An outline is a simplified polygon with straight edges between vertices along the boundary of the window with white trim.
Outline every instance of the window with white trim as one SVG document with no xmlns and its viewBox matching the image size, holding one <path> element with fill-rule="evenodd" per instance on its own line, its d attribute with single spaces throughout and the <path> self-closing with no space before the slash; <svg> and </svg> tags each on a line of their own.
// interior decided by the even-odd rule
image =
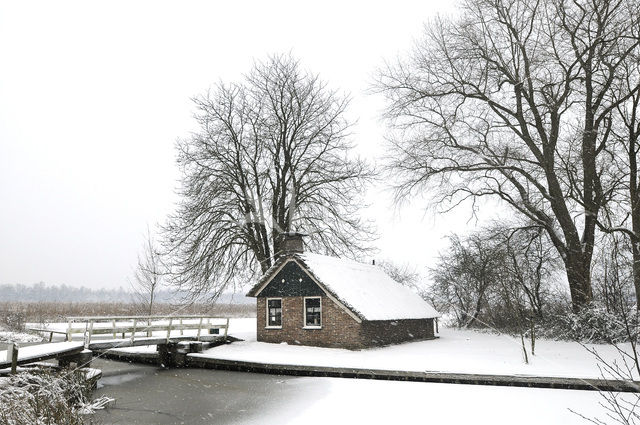
<svg viewBox="0 0 640 425">
<path fill-rule="evenodd" d="M 321 297 L 310 297 L 304 299 L 305 323 L 305 327 L 320 328 L 322 324 L 321 321 Z"/>
<path fill-rule="evenodd" d="M 282 299 L 278 298 L 268 299 L 267 300 L 267 327 L 282 327 Z"/>
</svg>

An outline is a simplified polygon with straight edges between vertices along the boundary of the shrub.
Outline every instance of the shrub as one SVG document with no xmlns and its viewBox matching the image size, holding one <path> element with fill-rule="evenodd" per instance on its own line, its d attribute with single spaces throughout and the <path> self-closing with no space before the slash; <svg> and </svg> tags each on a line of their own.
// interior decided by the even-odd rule
<svg viewBox="0 0 640 425">
<path fill-rule="evenodd" d="M 89 404 L 88 400 L 90 389 L 84 378 L 78 374 L 64 371 L 62 373 L 45 369 L 33 369 L 0 379 L 0 425 L 42 424 L 55 425 L 81 425 L 86 422 L 82 410 Z"/>
<path fill-rule="evenodd" d="M 25 314 L 21 311 L 5 309 L 6 310 L 0 310 L 0 324 L 6 326 L 9 330 L 16 331 L 23 331 L 25 327 Z"/>
<path fill-rule="evenodd" d="M 638 321 L 637 311 L 633 308 L 621 314 L 616 314 L 607 310 L 604 306 L 593 302 L 589 307 L 585 307 L 576 313 L 569 311 L 549 315 L 541 326 L 543 335 L 550 338 L 595 343 L 615 343 L 624 342 L 637 337 Z"/>
</svg>

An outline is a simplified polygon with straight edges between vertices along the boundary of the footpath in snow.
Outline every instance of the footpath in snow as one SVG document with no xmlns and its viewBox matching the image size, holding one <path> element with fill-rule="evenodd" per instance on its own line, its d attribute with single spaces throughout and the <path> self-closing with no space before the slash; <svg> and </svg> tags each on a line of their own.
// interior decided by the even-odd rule
<svg viewBox="0 0 640 425">
<path fill-rule="evenodd" d="M 524 363 L 520 341 L 510 336 L 441 327 L 439 339 L 413 342 L 379 348 L 355 351 L 337 349 L 256 342 L 255 319 L 231 319 L 229 335 L 245 340 L 213 348 L 190 356 L 227 360 L 291 365 L 393 370 L 402 371 L 467 373 L 473 374 L 519 375 L 557 377 L 602 378 L 596 359 L 585 347 L 597 350 L 602 357 L 610 361 L 621 359 L 614 346 L 591 344 L 584 346 L 578 343 L 548 340 L 536 340 L 536 356 L 529 355 L 529 364 Z"/>
</svg>

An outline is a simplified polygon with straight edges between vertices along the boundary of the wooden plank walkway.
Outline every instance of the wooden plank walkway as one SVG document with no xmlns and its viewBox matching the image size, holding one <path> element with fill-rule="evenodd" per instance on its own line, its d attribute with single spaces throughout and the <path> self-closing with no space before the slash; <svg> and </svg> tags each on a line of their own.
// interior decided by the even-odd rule
<svg viewBox="0 0 640 425">
<path fill-rule="evenodd" d="M 477 385 L 504 386 L 536 388 L 585 390 L 593 391 L 640 392 L 640 381 L 626 381 L 554 377 L 545 377 L 514 375 L 494 375 L 436 372 L 417 372 L 371 369 L 346 368 L 274 364 L 218 359 L 211 358 L 198 354 L 188 354 L 187 359 L 187 366 L 205 368 L 283 375 L 326 377 L 423 382 Z"/>
<path fill-rule="evenodd" d="M 196 341 L 196 336 L 173 336 L 169 338 L 162 336 L 164 337 L 137 337 L 133 340 L 130 338 L 102 340 L 95 340 L 89 343 L 86 347 L 90 350 L 105 350 L 117 348 L 123 348 L 139 346 L 154 345 L 159 345 L 184 341 Z M 215 335 L 203 335 L 199 337 L 199 341 L 210 342 L 220 340 L 224 340 L 225 336 Z"/>
<path fill-rule="evenodd" d="M 21 365 L 48 360 L 81 353 L 84 349 L 84 342 L 60 342 L 58 343 L 52 343 L 33 345 L 19 348 L 18 353 L 17 365 Z M 11 356 L 7 349 L 0 352 L 0 369 L 9 368 L 12 366 Z"/>
</svg>

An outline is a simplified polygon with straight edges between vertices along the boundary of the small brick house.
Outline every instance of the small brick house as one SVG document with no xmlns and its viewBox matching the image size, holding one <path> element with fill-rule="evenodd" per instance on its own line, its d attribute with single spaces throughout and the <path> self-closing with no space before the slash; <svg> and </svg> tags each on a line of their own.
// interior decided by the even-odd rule
<svg viewBox="0 0 640 425">
<path fill-rule="evenodd" d="M 379 267 L 334 257 L 304 252 L 301 233 L 287 234 L 284 242 L 285 252 L 246 295 L 257 298 L 257 340 L 263 342 L 282 343 L 339 348 L 356 349 L 393 344 L 407 341 L 434 338 L 435 321 L 439 315 L 435 309 L 415 293 L 392 279 Z"/>
</svg>

